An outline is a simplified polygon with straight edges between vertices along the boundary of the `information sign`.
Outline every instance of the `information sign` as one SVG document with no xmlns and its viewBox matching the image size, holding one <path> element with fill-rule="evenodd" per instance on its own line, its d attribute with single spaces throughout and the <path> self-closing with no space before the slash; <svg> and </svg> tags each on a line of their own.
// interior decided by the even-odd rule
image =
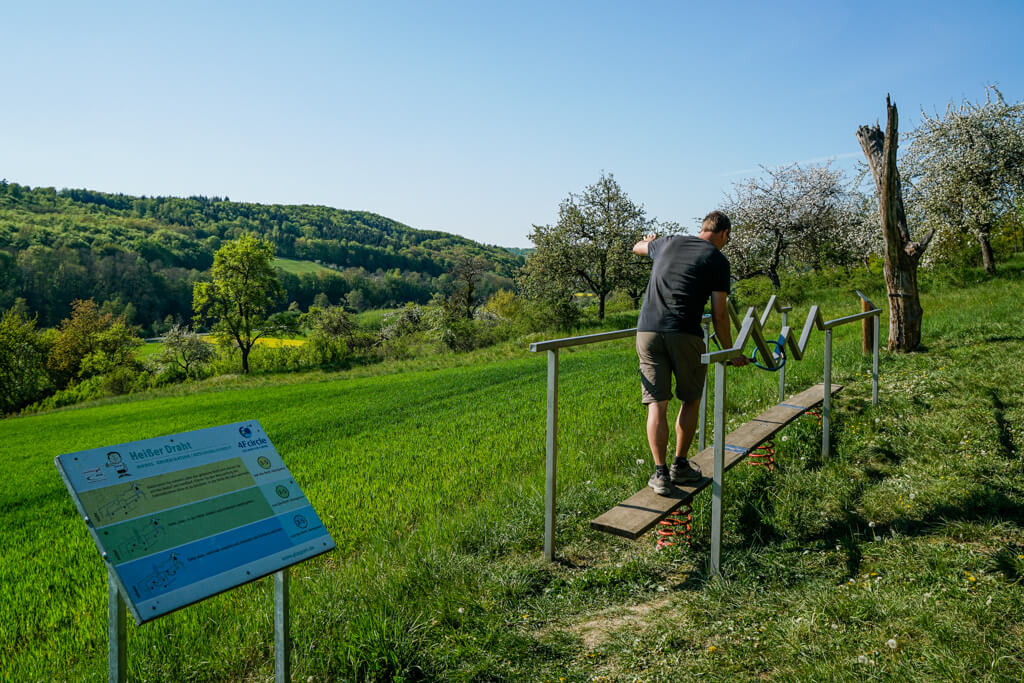
<svg viewBox="0 0 1024 683">
<path fill-rule="evenodd" d="M 100 552 L 110 568 L 137 625 L 333 549 L 335 544 L 257 420 L 243 422 L 57 456 L 56 464 Z"/>
</svg>

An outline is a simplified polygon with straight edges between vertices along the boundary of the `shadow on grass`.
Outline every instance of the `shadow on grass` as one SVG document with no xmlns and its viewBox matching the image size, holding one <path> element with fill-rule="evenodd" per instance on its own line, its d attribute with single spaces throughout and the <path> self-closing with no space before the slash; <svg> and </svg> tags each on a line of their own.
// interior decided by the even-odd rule
<svg viewBox="0 0 1024 683">
<path fill-rule="evenodd" d="M 933 533 L 950 522 L 1013 522 L 1024 525 L 1024 505 L 1008 496 L 1003 492 L 986 486 L 975 491 L 966 499 L 956 504 L 939 504 L 932 507 L 922 516 L 913 518 L 905 517 L 898 518 L 887 524 L 878 524 L 873 527 L 859 515 L 850 512 L 841 519 L 834 520 L 823 530 L 800 539 L 803 546 L 839 546 L 844 552 L 847 576 L 858 575 L 862 562 L 863 554 L 861 549 L 863 541 L 888 537 L 893 530 L 906 537 L 922 537 Z M 784 538 L 768 523 L 741 518 L 744 542 L 726 544 L 723 550 L 732 553 L 748 551 L 756 540 L 770 542 Z M 1020 575 L 1012 556 L 1005 551 L 1000 551 L 992 556 L 997 568 L 1012 581 Z"/>
<path fill-rule="evenodd" d="M 1016 447 L 1014 443 L 1010 424 L 1005 418 L 1005 405 L 1002 400 L 998 391 L 990 388 L 989 393 L 993 408 L 993 416 L 999 430 L 999 442 L 1002 454 L 1005 458 L 1012 459 L 1016 458 L 1017 454 Z"/>
</svg>

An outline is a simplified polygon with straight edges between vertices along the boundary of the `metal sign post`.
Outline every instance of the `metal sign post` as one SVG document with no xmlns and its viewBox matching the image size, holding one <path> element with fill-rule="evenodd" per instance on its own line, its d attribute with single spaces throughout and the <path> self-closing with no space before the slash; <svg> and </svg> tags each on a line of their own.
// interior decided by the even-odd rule
<svg viewBox="0 0 1024 683">
<path fill-rule="evenodd" d="M 290 671 L 291 648 L 290 629 L 290 584 L 288 568 L 284 568 L 274 574 L 274 613 L 275 635 L 275 683 L 287 683 L 291 680 Z"/>
<path fill-rule="evenodd" d="M 108 567 L 108 683 L 125 683 L 127 676 L 126 610 L 125 603 L 121 596 L 113 570 Z"/>
</svg>

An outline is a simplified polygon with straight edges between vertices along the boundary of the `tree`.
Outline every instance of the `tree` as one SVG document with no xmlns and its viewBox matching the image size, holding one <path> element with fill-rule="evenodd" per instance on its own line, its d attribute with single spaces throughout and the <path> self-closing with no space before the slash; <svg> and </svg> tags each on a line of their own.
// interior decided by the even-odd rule
<svg viewBox="0 0 1024 683">
<path fill-rule="evenodd" d="M 196 375 L 203 365 L 211 362 L 216 356 L 216 351 L 213 345 L 205 341 L 196 333 L 187 327 L 175 324 L 164 334 L 162 341 L 165 350 L 158 356 L 158 361 L 167 365 L 177 367 L 188 377 Z"/>
<path fill-rule="evenodd" d="M 310 331 L 308 344 L 315 356 L 317 362 L 323 364 L 335 364 L 345 359 L 352 342 L 357 327 L 342 306 L 322 308 L 313 305 L 302 319 Z"/>
<path fill-rule="evenodd" d="M 48 365 L 59 386 L 65 386 L 72 381 L 105 374 L 119 368 L 131 368 L 135 366 L 134 349 L 142 343 L 123 318 L 100 312 L 93 299 L 73 301 L 71 316 L 62 321 L 54 337 L 48 360 Z"/>
<path fill-rule="evenodd" d="M 35 328 L 36 320 L 27 318 L 22 311 L 13 308 L 4 312 L 0 318 L 0 415 L 18 410 L 43 396 L 49 383 L 46 368 L 47 353 L 45 343 Z"/>
<path fill-rule="evenodd" d="M 453 296 L 453 303 L 459 306 L 464 313 L 465 319 L 471 319 L 476 306 L 475 291 L 489 265 L 486 259 L 471 253 L 465 249 L 460 249 L 456 254 L 450 271 L 456 283 L 456 290 Z"/>
<path fill-rule="evenodd" d="M 603 319 L 606 299 L 610 293 L 636 279 L 636 259 L 630 248 L 650 230 L 653 222 L 647 219 L 643 206 L 635 204 L 621 188 L 612 175 L 602 173 L 600 180 L 586 188 L 580 196 L 572 193 L 559 206 L 559 222 L 555 225 L 535 226 L 530 238 L 536 247 L 525 265 L 525 287 L 532 295 L 550 297 L 554 304 L 560 305 L 575 292 L 583 289 L 592 292 L 597 297 L 599 318 Z"/>
<path fill-rule="evenodd" d="M 908 202 L 920 211 L 924 224 L 937 230 L 941 240 L 947 241 L 959 234 L 972 236 L 979 244 L 985 271 L 990 275 L 995 273 L 995 260 L 990 239 L 993 229 L 1002 216 L 1013 212 L 1024 193 L 1024 103 L 1008 104 L 999 90 L 989 85 L 984 105 L 964 100 L 958 108 L 949 103 L 944 117 L 922 113 L 922 124 L 910 134 L 910 143 L 903 162 L 909 178 Z"/>
<path fill-rule="evenodd" d="M 875 181 L 884 243 L 884 272 L 890 308 L 889 335 L 888 350 L 913 351 L 920 344 L 923 313 L 919 298 L 916 276 L 918 264 L 934 233 L 932 228 L 919 243 L 912 240 L 907 222 L 897 161 L 898 131 L 898 111 L 887 95 L 887 126 L 884 135 L 877 123 L 872 127 L 860 126 L 856 133 Z"/>
<path fill-rule="evenodd" d="M 857 209 L 857 197 L 845 181 L 841 170 L 834 170 L 827 164 L 803 167 L 795 164 L 774 169 L 765 169 L 762 178 L 750 178 L 734 184 L 732 193 L 728 195 L 721 209 L 730 217 L 733 227 L 730 243 L 726 249 L 734 276 L 739 279 L 761 275 L 767 276 L 777 290 L 780 286 L 779 271 L 784 266 L 807 266 L 818 269 L 826 265 L 844 265 L 856 260 L 863 244 L 856 236 L 862 225 Z"/>
<path fill-rule="evenodd" d="M 197 323 L 211 322 L 214 331 L 225 341 L 234 343 L 241 352 L 242 373 L 249 373 L 248 357 L 258 338 L 275 330 L 267 321 L 267 315 L 273 304 L 283 298 L 283 290 L 272 264 L 274 249 L 270 242 L 247 233 L 223 245 L 216 253 L 211 271 L 212 281 L 196 283 L 193 292 L 193 309 Z"/>
</svg>

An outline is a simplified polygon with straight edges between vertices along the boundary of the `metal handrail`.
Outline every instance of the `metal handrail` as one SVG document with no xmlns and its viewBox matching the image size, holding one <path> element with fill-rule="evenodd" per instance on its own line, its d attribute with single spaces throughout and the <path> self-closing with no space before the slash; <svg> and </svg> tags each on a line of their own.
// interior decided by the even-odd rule
<svg viewBox="0 0 1024 683">
<path fill-rule="evenodd" d="M 591 334 L 532 343 L 529 346 L 529 351 L 534 352 L 545 351 L 611 340 L 625 337 L 633 335 L 637 332 L 637 327 L 615 331 Z"/>
</svg>

